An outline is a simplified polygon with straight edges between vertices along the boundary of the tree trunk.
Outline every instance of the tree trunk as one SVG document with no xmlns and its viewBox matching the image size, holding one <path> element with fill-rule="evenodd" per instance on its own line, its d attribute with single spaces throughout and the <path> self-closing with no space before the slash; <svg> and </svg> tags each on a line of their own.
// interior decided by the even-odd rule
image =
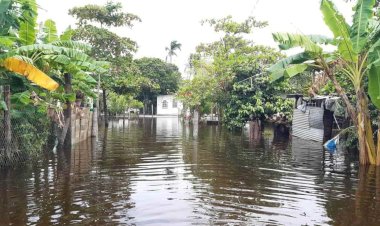
<svg viewBox="0 0 380 226">
<path fill-rule="evenodd" d="M 193 125 L 198 125 L 199 123 L 199 110 L 198 109 L 194 109 L 193 121 Z"/>
<path fill-rule="evenodd" d="M 6 105 L 8 109 L 4 111 L 4 124 L 5 152 L 8 157 L 9 158 L 11 154 L 12 131 L 11 130 L 11 117 L 10 113 L 11 109 L 11 103 L 10 98 L 11 100 L 11 94 L 10 87 L 9 85 L 5 85 L 4 88 L 4 100 Z"/>
<path fill-rule="evenodd" d="M 361 165 L 376 164 L 375 151 L 375 144 L 374 144 L 370 117 L 369 116 L 368 105 L 368 101 L 365 93 L 362 88 L 356 93 L 358 101 L 357 102 L 357 112 L 350 102 L 345 92 L 338 82 L 333 74 L 328 71 L 327 70 L 327 74 L 331 81 L 332 81 L 337 92 L 344 102 L 347 108 L 347 111 L 356 128 L 358 132 L 359 146 L 359 160 Z"/>
<path fill-rule="evenodd" d="M 218 125 L 222 125 L 222 119 L 223 115 L 222 117 L 223 111 L 220 106 L 217 107 L 218 111 Z"/>
<path fill-rule="evenodd" d="M 71 122 L 72 106 L 70 100 L 66 100 L 66 107 L 64 110 L 64 121 L 65 121 L 59 141 L 61 148 L 62 146 L 65 150 L 70 151 L 71 147 L 71 141 L 72 137 L 71 130 Z M 69 73 L 65 73 L 64 76 L 65 81 L 65 85 L 64 90 L 65 88 L 65 93 L 68 94 L 72 93 L 72 89 L 71 76 Z"/>
<path fill-rule="evenodd" d="M 107 104 L 106 93 L 106 89 L 103 89 L 103 104 L 104 118 L 105 126 L 107 127 L 109 123 L 108 120 L 108 111 Z"/>
<path fill-rule="evenodd" d="M 336 78 L 333 74 L 327 73 L 328 76 L 333 83 L 334 86 L 339 96 L 341 97 L 347 108 L 347 111 L 351 118 L 356 128 L 357 126 L 358 128 L 357 119 L 357 114 L 354 108 L 348 98 L 344 90 L 340 85 Z"/>
<path fill-rule="evenodd" d="M 364 165 L 371 164 L 376 164 L 375 147 L 372 130 L 371 121 L 369 114 L 368 105 L 368 100 L 364 92 L 361 88 L 357 93 L 357 107 L 358 115 L 357 122 L 358 126 L 359 148 L 359 156 L 360 164 Z"/>
<path fill-rule="evenodd" d="M 251 140 L 253 140 L 257 141 L 261 139 L 261 125 L 260 120 L 256 119 L 257 120 L 249 121 L 249 136 Z"/>
</svg>

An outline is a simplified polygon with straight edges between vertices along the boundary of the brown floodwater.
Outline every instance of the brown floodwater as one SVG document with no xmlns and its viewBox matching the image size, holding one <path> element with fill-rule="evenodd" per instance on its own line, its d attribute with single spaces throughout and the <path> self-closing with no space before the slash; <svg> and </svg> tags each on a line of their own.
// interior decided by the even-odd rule
<svg viewBox="0 0 380 226">
<path fill-rule="evenodd" d="M 147 119 L 132 121 L 112 121 L 107 129 L 101 128 L 99 141 L 91 140 L 78 144 L 72 152 L 58 153 L 38 162 L 0 171 L 0 225 L 176 225 L 350 225 L 361 225 L 370 226 L 380 225 L 380 169 L 370 168 L 358 168 L 356 159 L 352 159 L 341 150 L 333 155 L 323 151 L 320 145 L 294 138 L 290 139 L 268 128 L 263 133 L 263 137 L 257 141 L 250 140 L 246 132 L 230 132 L 214 126 L 200 126 L 194 129 L 190 126 L 184 125 L 175 118 Z"/>
</svg>

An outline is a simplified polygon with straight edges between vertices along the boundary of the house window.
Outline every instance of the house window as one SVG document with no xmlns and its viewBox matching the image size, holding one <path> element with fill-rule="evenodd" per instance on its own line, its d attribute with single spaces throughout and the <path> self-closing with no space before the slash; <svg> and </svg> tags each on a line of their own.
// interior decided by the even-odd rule
<svg viewBox="0 0 380 226">
<path fill-rule="evenodd" d="M 165 99 L 162 103 L 162 107 L 163 109 L 167 109 L 168 107 L 168 101 L 166 100 Z"/>
<path fill-rule="evenodd" d="M 177 108 L 177 101 L 175 100 L 173 100 L 172 108 L 173 106 L 173 108 Z"/>
</svg>

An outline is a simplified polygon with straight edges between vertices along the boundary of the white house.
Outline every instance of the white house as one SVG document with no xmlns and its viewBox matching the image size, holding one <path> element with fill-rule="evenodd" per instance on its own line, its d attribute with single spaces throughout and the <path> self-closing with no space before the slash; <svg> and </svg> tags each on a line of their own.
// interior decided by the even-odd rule
<svg viewBox="0 0 380 226">
<path fill-rule="evenodd" d="M 159 95 L 157 98 L 157 115 L 161 115 L 176 116 L 180 115 L 183 108 L 183 104 L 180 101 L 176 100 L 174 95 Z"/>
</svg>

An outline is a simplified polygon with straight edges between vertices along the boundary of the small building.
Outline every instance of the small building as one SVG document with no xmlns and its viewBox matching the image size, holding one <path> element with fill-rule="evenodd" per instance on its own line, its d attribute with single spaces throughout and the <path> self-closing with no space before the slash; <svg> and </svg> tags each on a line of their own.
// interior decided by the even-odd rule
<svg viewBox="0 0 380 226">
<path fill-rule="evenodd" d="M 183 107 L 183 103 L 177 100 L 176 99 L 174 95 L 159 95 L 157 98 L 157 115 L 168 116 L 178 116 L 181 114 Z"/>
<path fill-rule="evenodd" d="M 293 114 L 292 131 L 292 135 L 303 139 L 316 141 L 319 142 L 324 142 L 332 137 L 332 132 L 335 117 L 334 113 L 336 106 L 336 102 L 340 97 L 317 96 L 307 100 L 303 99 L 302 95 L 295 94 L 291 94 L 286 96 L 289 98 L 295 98 L 295 108 Z"/>
</svg>

